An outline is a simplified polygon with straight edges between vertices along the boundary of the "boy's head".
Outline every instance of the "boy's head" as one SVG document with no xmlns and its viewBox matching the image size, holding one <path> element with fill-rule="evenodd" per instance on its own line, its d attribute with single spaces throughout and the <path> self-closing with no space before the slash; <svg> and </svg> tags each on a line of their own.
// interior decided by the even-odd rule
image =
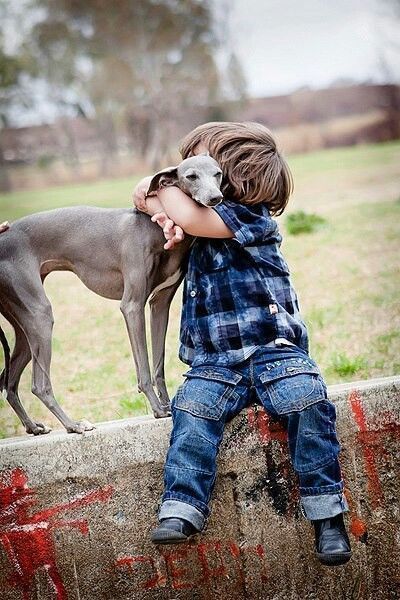
<svg viewBox="0 0 400 600">
<path fill-rule="evenodd" d="M 253 122 L 238 123 L 234 122 L 209 122 L 197 127 L 182 140 L 180 150 L 183 159 L 205 150 L 219 163 L 224 175 L 224 179 L 221 189 L 226 197 L 248 204 L 254 204 L 265 201 L 272 215 L 280 215 L 286 207 L 289 197 L 293 190 L 293 180 L 290 170 L 286 161 L 277 149 L 276 143 L 270 131 L 263 125 Z"/>
</svg>

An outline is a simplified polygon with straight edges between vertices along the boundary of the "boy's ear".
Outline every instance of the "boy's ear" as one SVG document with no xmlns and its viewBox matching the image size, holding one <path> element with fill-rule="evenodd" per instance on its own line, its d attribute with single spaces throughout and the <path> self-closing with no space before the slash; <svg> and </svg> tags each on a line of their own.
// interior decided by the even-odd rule
<svg viewBox="0 0 400 600">
<path fill-rule="evenodd" d="M 161 171 L 157 172 L 153 177 L 151 181 L 146 195 L 156 191 L 163 187 L 177 185 L 178 181 L 177 166 L 165 168 Z"/>
</svg>

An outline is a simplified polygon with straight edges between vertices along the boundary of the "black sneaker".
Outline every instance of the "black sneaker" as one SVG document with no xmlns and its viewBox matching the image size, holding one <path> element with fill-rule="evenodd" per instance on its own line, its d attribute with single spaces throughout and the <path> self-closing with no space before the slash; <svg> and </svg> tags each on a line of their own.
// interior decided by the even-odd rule
<svg viewBox="0 0 400 600">
<path fill-rule="evenodd" d="M 199 532 L 192 524 L 184 519 L 178 518 L 167 518 L 162 520 L 157 528 L 152 531 L 151 536 L 151 541 L 156 544 L 175 544 L 184 542 Z"/>
<path fill-rule="evenodd" d="M 330 566 L 342 565 L 349 561 L 352 555 L 349 538 L 347 534 L 342 512 L 334 517 L 326 519 L 318 520 L 313 521 L 315 532 L 315 539 L 316 555 L 321 563 Z"/>
</svg>

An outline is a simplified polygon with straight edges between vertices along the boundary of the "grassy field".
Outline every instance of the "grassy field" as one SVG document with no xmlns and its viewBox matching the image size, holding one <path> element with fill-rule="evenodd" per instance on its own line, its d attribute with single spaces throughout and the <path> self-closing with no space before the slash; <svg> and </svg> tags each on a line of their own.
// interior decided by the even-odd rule
<svg viewBox="0 0 400 600">
<path fill-rule="evenodd" d="M 333 383 L 390 375 L 400 372 L 400 285 L 399 266 L 400 244 L 400 142 L 331 150 L 290 157 L 289 162 L 294 173 L 296 190 L 287 212 L 302 210 L 320 215 L 327 222 L 312 234 L 285 235 L 285 215 L 279 219 L 284 238 L 282 249 L 291 268 L 293 281 L 297 289 L 303 314 L 310 330 L 311 354 L 319 364 L 327 381 Z M 55 317 L 53 348 L 52 379 L 57 398 L 67 412 L 76 418 L 86 418 L 95 422 L 151 412 L 142 394 L 138 394 L 129 343 L 117 302 L 105 300 L 88 291 L 75 276 L 69 273 L 53 273 L 46 281 L 46 291 L 52 303 Z M 75 204 L 88 204 L 113 207 L 129 205 L 133 179 L 121 179 L 90 184 L 14 193 L 0 196 L 0 222 L 44 209 Z M 177 357 L 182 287 L 172 303 L 166 350 L 166 372 L 171 397 L 182 379 L 181 375 L 187 368 Z M 30 392 L 30 370 L 28 366 L 22 378 L 20 389 L 22 400 L 29 414 L 53 427 L 60 425 Z M 23 433 L 23 429 L 11 408 L 0 399 L 0 438 Z M 13 331 L 3 319 L 2 325 L 11 341 Z"/>
</svg>

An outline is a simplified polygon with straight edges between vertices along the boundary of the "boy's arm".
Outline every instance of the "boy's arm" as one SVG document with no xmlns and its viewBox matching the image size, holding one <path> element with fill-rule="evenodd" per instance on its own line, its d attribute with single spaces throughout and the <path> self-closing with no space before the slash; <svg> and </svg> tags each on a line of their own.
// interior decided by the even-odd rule
<svg viewBox="0 0 400 600">
<path fill-rule="evenodd" d="M 157 196 L 153 196 L 147 196 L 145 202 L 146 206 L 146 210 L 145 211 L 148 215 L 152 216 L 157 213 L 162 212 L 166 212 Z"/>
<path fill-rule="evenodd" d="M 199 205 L 199 204 L 175 186 L 161 188 L 157 194 L 159 200 L 165 212 L 174 223 L 178 225 L 187 233 L 193 236 L 213 238 L 230 238 L 234 237 L 233 232 L 227 226 L 219 215 L 211 208 Z"/>
<path fill-rule="evenodd" d="M 181 242 L 185 237 L 182 228 L 177 225 L 169 218 L 164 209 L 155 192 L 147 196 L 148 189 L 153 176 L 149 176 L 142 179 L 135 187 L 133 191 L 133 201 L 136 208 L 150 216 L 152 221 L 156 222 L 163 229 L 164 235 L 167 241 L 164 245 L 164 249 L 169 250 L 173 249 L 175 245 Z"/>
<path fill-rule="evenodd" d="M 139 182 L 134 188 L 132 197 L 134 205 L 141 211 L 151 216 L 164 210 L 158 198 L 157 197 L 157 193 L 155 193 L 150 196 L 146 196 L 147 191 L 149 187 L 151 181 L 153 177 L 152 176 L 148 176 L 139 181 Z"/>
</svg>

